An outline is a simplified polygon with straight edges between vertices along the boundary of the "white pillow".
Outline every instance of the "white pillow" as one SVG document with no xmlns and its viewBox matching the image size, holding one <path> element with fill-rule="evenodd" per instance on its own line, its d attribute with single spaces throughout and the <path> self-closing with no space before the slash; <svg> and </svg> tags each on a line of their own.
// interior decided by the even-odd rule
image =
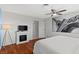
<svg viewBox="0 0 79 59">
<path fill-rule="evenodd" d="M 74 34 L 78 33 L 79 35 L 79 28 L 76 28 L 72 30 L 71 33 L 76 33 Z"/>
</svg>

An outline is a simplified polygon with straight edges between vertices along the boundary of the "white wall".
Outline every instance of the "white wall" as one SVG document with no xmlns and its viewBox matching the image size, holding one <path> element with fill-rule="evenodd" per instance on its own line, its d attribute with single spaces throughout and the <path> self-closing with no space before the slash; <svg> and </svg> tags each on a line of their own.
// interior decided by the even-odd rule
<svg viewBox="0 0 79 59">
<path fill-rule="evenodd" d="M 3 21 L 5 25 L 6 23 L 11 25 L 10 33 L 14 44 L 16 39 L 15 38 L 15 34 L 17 30 L 17 26 L 20 25 L 27 25 L 28 27 L 28 32 L 29 38 L 27 39 L 31 40 L 33 37 L 33 20 L 35 20 L 35 18 L 27 16 L 21 15 L 14 13 L 8 12 L 4 12 L 4 20 Z M 10 39 L 7 35 L 7 41 L 6 45 L 10 44 L 10 42 L 8 40 Z"/>
</svg>

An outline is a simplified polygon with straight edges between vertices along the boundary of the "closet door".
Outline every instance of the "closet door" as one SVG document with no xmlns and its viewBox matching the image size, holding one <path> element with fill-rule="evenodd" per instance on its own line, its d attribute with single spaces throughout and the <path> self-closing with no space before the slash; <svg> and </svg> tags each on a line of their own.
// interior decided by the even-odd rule
<svg viewBox="0 0 79 59">
<path fill-rule="evenodd" d="M 43 21 L 39 21 L 39 38 L 45 38 L 45 22 Z"/>
<path fill-rule="evenodd" d="M 33 39 L 38 39 L 39 37 L 39 21 L 34 21 L 33 24 Z"/>
</svg>

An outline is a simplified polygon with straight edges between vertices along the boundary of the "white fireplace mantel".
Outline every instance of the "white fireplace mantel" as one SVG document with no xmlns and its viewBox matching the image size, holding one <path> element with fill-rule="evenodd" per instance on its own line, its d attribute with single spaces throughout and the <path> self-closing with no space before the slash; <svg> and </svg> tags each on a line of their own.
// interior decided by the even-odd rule
<svg viewBox="0 0 79 59">
<path fill-rule="evenodd" d="M 17 31 L 16 34 L 16 44 L 19 44 L 24 43 L 29 41 L 28 38 L 28 31 Z M 20 42 L 19 39 L 20 39 L 19 36 L 21 35 L 27 35 L 27 40 L 25 41 Z"/>
</svg>

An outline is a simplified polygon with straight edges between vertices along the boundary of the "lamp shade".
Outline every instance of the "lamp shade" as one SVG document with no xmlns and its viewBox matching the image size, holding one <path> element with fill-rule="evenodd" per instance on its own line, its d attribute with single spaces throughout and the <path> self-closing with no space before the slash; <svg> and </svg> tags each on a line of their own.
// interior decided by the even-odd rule
<svg viewBox="0 0 79 59">
<path fill-rule="evenodd" d="M 3 24 L 2 27 L 3 30 L 9 30 L 11 28 L 10 24 Z"/>
</svg>

